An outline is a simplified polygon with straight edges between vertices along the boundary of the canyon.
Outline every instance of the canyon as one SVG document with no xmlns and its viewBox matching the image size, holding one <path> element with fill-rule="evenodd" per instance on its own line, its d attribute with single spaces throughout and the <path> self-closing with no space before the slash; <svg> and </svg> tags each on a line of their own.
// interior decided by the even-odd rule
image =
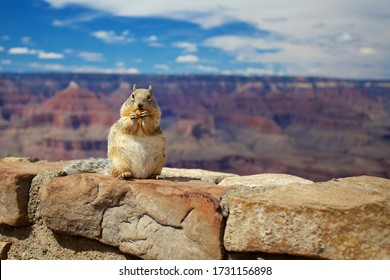
<svg viewBox="0 0 390 280">
<path fill-rule="evenodd" d="M 186 168 L 199 168 L 242 175 L 265 173 L 286 173 L 317 181 L 360 175 L 366 175 L 390 178 L 390 81 L 360 80 L 349 80 L 303 77 L 260 77 L 173 75 L 112 75 L 90 74 L 0 74 L 0 157 L 11 156 L 35 157 L 44 160 L 56 161 L 106 156 L 108 128 L 119 118 L 119 108 L 129 95 L 134 82 L 140 88 L 152 84 L 156 99 L 162 111 L 162 127 L 168 138 L 168 156 L 167 167 Z"/>
</svg>

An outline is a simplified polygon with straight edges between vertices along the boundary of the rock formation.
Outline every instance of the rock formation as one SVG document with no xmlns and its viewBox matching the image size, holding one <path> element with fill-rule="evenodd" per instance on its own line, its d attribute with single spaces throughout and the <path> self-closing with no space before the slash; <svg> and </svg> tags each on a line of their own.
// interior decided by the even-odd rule
<svg viewBox="0 0 390 280">
<path fill-rule="evenodd" d="M 130 258 L 153 259 L 193 259 L 260 258 L 371 259 L 390 259 L 390 180 L 378 177 L 362 176 L 337 179 L 319 183 L 287 174 L 262 174 L 247 176 L 198 170 L 163 168 L 164 180 L 135 180 L 125 181 L 100 174 L 78 174 L 66 176 L 59 171 L 70 162 L 48 162 L 31 159 L 6 158 L 0 161 L 0 257 L 11 259 L 121 259 Z"/>
</svg>

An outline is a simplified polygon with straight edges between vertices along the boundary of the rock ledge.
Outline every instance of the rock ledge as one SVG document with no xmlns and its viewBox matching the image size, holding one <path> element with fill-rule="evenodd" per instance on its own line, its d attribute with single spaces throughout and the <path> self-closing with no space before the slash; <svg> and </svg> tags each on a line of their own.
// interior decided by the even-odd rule
<svg viewBox="0 0 390 280">
<path fill-rule="evenodd" d="M 287 174 L 263 174 L 244 176 L 199 170 L 164 168 L 163 173 L 165 180 L 135 180 L 125 181 L 98 174 L 77 174 L 69 176 L 61 176 L 60 170 L 70 162 L 48 162 L 27 159 L 5 158 L 0 161 L 0 259 L 127 259 L 131 258 L 156 259 L 297 258 L 336 259 L 390 259 L 390 179 L 365 176 L 344 178 L 318 183 Z"/>
</svg>

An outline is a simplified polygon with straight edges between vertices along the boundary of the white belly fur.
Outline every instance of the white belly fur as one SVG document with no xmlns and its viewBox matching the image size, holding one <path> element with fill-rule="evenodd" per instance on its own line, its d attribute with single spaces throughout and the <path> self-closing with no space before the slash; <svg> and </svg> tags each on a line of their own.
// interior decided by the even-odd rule
<svg viewBox="0 0 390 280">
<path fill-rule="evenodd" d="M 132 173 L 134 178 L 146 178 L 159 172 L 163 166 L 165 161 L 165 140 L 163 135 L 149 136 L 131 136 L 121 134 L 119 144 L 120 142 L 120 149 L 125 160 L 129 162 L 132 170 L 130 170 Z"/>
</svg>

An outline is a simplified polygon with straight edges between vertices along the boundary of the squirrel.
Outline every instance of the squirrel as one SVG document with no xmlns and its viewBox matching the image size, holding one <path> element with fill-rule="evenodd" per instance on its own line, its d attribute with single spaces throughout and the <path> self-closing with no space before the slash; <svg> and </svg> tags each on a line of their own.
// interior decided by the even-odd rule
<svg viewBox="0 0 390 280">
<path fill-rule="evenodd" d="M 130 179 L 161 178 L 160 174 L 166 160 L 166 138 L 160 126 L 161 112 L 159 107 L 152 93 L 152 86 L 150 85 L 148 89 L 137 89 L 135 83 L 132 92 L 129 97 L 123 104 L 120 110 L 120 117 L 118 121 L 112 125 L 108 135 L 108 159 L 97 159 L 93 158 L 86 160 L 80 161 L 65 167 L 63 171 L 67 174 L 71 174 L 85 172 L 102 173 L 111 175 L 120 179 Z"/>
</svg>

